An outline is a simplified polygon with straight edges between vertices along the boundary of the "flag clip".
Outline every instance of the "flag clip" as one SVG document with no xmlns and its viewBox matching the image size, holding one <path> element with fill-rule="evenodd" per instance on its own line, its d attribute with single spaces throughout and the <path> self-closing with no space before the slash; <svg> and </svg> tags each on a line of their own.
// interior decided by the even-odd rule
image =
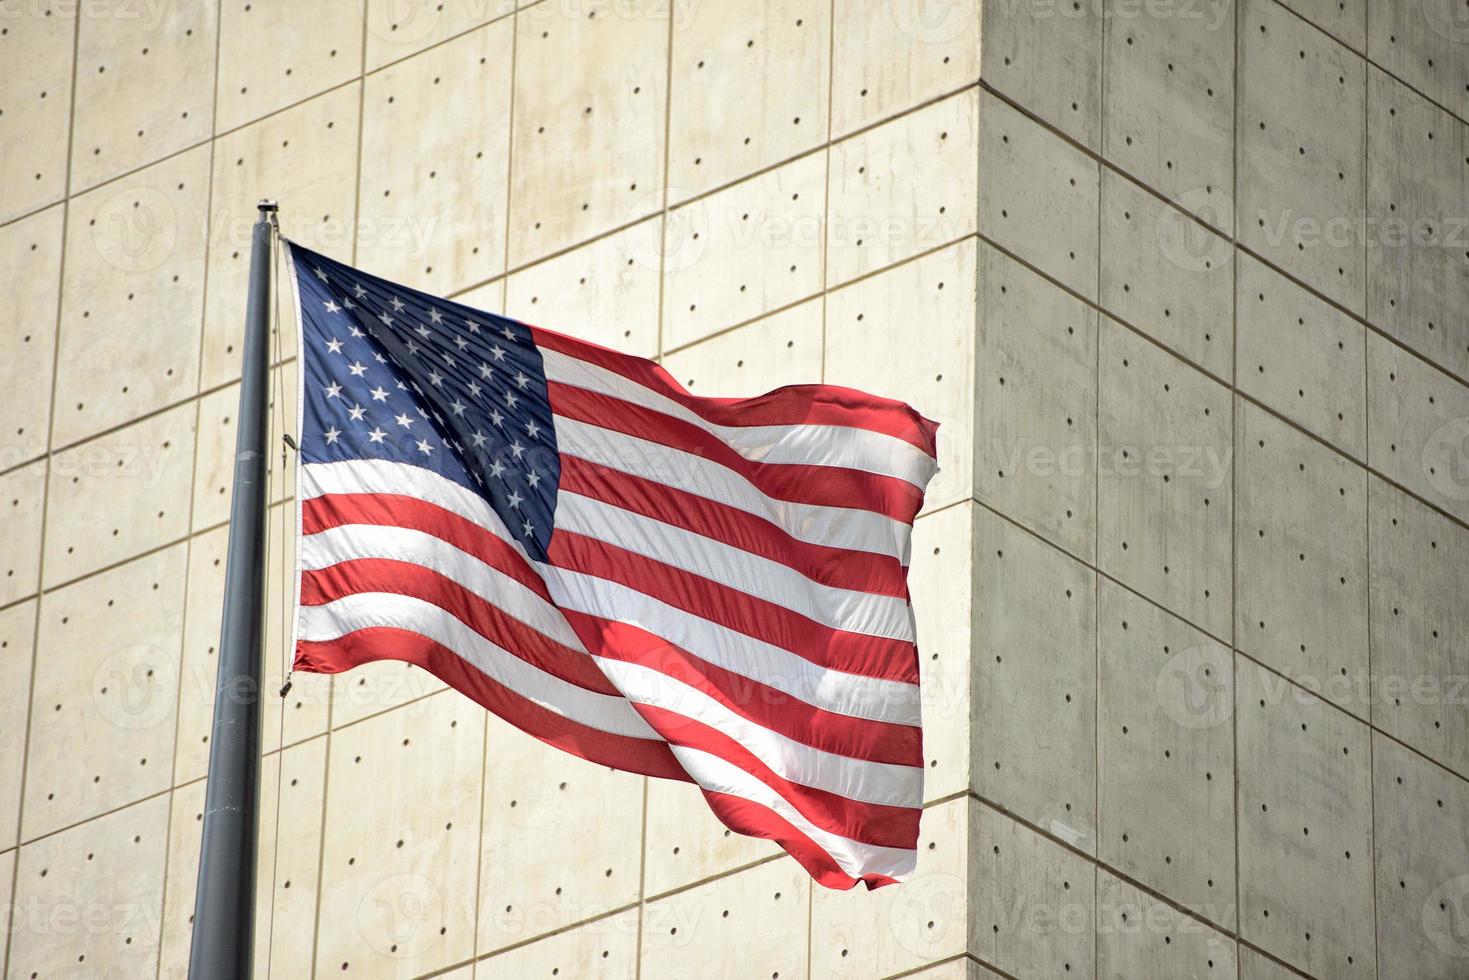
<svg viewBox="0 0 1469 980">
<path fill-rule="evenodd" d="M 283 700 L 292 688 L 292 681 L 288 678 L 279 690 L 279 695 Z"/>
<path fill-rule="evenodd" d="M 297 444 L 289 433 L 283 433 L 282 438 L 284 443 L 293 451 L 299 451 Z"/>
</svg>

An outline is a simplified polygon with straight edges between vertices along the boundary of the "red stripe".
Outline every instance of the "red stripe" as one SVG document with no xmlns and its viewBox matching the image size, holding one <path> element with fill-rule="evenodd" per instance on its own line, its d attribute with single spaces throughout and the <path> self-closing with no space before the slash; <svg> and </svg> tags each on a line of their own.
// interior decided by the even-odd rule
<svg viewBox="0 0 1469 980">
<path fill-rule="evenodd" d="M 796 809 L 815 827 L 851 840 L 882 847 L 911 848 L 916 846 L 921 806 L 906 807 L 864 802 L 788 780 L 776 773 L 743 745 L 723 732 L 678 713 L 651 705 L 634 702 L 634 706 L 654 730 L 671 744 L 697 749 L 725 760 L 767 785 Z"/>
<path fill-rule="evenodd" d="M 599 656 L 648 667 L 703 692 L 751 722 L 818 749 L 856 759 L 897 765 L 922 766 L 921 731 L 916 727 L 854 717 L 813 706 L 791 694 L 712 664 L 652 633 L 630 624 L 567 610 L 566 617 L 589 650 Z"/>
<path fill-rule="evenodd" d="M 774 523 L 749 512 L 685 491 L 575 457 L 563 455 L 559 489 L 589 497 L 702 535 L 793 568 L 814 581 L 826 586 L 907 599 L 906 570 L 896 557 L 810 543 L 796 538 Z"/>
<path fill-rule="evenodd" d="M 301 508 L 302 534 L 307 535 L 338 526 L 354 524 L 409 528 L 436 536 L 484 562 L 529 588 L 548 602 L 552 601 L 539 575 L 513 546 L 486 528 L 447 509 L 413 496 L 376 493 L 355 493 L 351 494 L 327 494 L 304 500 Z"/>
<path fill-rule="evenodd" d="M 540 669 L 577 686 L 611 696 L 620 696 L 620 692 L 610 683 L 587 654 L 564 645 L 526 625 L 478 595 L 437 571 L 414 563 L 388 559 L 369 558 L 344 561 L 324 569 L 302 571 L 302 605 L 322 605 L 348 595 L 375 592 L 401 594 L 426 601 L 442 609 L 495 645 Z"/>
<path fill-rule="evenodd" d="M 516 727 L 541 740 L 594 763 L 651 776 L 691 781 L 664 742 L 602 732 L 547 710 L 488 677 L 451 650 L 417 633 L 389 627 L 370 627 L 327 642 L 298 641 L 295 669 L 317 673 L 336 673 L 377 660 L 398 660 L 420 666 Z"/>
<path fill-rule="evenodd" d="M 594 538 L 559 529 L 552 536 L 547 554 L 551 564 L 625 585 L 692 614 L 782 648 L 824 667 L 874 678 L 918 683 L 917 651 L 913 642 L 834 629 L 779 605 Z"/>
<path fill-rule="evenodd" d="M 547 385 L 553 414 L 666 446 L 711 460 L 737 473 L 769 497 L 795 503 L 844 508 L 861 508 L 911 525 L 923 502 L 923 491 L 904 480 L 857 469 L 811 465 L 754 462 L 741 455 L 721 439 L 697 425 L 606 395 L 555 382 Z M 575 451 L 563 440 L 560 448 L 564 455 Z"/>
<path fill-rule="evenodd" d="M 936 424 L 902 402 L 834 385 L 807 385 L 783 387 L 757 397 L 741 399 L 700 397 L 691 394 L 661 367 L 653 362 L 531 326 L 532 338 L 537 345 L 607 369 L 682 404 L 710 422 L 721 425 L 746 426 L 813 424 L 841 426 L 880 432 L 904 440 L 936 458 Z"/>
<path fill-rule="evenodd" d="M 860 880 L 852 878 L 837 865 L 830 855 L 782 817 L 763 805 L 736 796 L 700 789 L 719 821 L 739 834 L 771 840 L 792 856 L 819 884 L 836 890 L 849 890 Z M 863 875 L 860 879 L 870 890 L 897 882 L 891 877 L 874 873 Z"/>
</svg>

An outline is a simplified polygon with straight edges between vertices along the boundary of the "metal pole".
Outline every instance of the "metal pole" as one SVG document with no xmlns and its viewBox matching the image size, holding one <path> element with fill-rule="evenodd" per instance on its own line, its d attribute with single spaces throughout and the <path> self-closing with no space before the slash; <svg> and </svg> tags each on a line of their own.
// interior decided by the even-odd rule
<svg viewBox="0 0 1469 980">
<path fill-rule="evenodd" d="M 275 202 L 261 201 L 253 233 L 238 421 L 235 469 L 216 692 L 189 969 L 189 980 L 247 980 L 252 975 L 261 743 L 261 691 L 267 486 L 268 378 L 268 319 Z"/>
</svg>

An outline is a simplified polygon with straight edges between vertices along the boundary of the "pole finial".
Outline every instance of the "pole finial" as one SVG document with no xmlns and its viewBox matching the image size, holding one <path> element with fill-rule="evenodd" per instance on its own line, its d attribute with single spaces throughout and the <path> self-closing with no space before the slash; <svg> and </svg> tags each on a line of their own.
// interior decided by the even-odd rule
<svg viewBox="0 0 1469 980">
<path fill-rule="evenodd" d="M 275 200 L 261 198 L 258 203 L 258 208 L 262 213 L 269 212 L 278 212 L 278 205 Z"/>
</svg>

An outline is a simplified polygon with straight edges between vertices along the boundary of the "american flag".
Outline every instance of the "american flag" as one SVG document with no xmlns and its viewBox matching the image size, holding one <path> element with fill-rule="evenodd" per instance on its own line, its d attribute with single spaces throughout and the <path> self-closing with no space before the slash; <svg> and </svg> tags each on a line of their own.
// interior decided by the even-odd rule
<svg viewBox="0 0 1469 980">
<path fill-rule="evenodd" d="M 923 786 L 918 657 L 906 581 L 911 529 L 934 465 L 935 424 L 901 403 L 829 385 L 791 386 L 749 399 L 694 398 L 655 363 L 386 282 L 288 242 L 300 322 L 299 604 L 295 667 L 327 674 L 385 658 L 417 664 L 525 732 L 598 764 L 698 784 L 717 818 L 736 832 L 775 840 L 825 886 L 877 886 L 903 880 L 914 868 Z"/>
</svg>

